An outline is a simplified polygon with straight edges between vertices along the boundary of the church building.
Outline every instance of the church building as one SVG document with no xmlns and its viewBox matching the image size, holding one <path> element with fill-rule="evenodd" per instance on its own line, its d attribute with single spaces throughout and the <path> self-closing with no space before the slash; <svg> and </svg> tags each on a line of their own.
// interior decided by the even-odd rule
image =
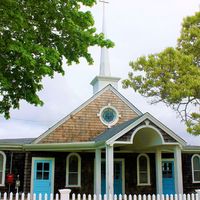
<svg viewBox="0 0 200 200">
<path fill-rule="evenodd" d="M 101 48 L 100 74 L 91 81 L 93 88 L 93 96 L 46 131 L 37 138 L 11 139 L 0 139 L 0 192 L 16 191 L 28 193 L 57 193 L 59 189 L 70 188 L 72 193 L 89 194 L 174 194 L 191 193 L 200 188 L 200 146 L 188 146 L 185 141 L 161 122 L 149 113 L 143 113 L 137 108 L 118 91 L 118 82 L 120 78 L 111 76 L 109 63 L 108 52 L 107 48 Z"/>
</svg>

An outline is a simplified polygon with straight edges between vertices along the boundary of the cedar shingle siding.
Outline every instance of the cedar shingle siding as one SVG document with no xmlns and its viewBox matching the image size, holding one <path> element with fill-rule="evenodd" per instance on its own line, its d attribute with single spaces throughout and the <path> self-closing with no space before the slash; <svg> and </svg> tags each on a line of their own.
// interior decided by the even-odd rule
<svg viewBox="0 0 200 200">
<path fill-rule="evenodd" d="M 52 132 L 40 141 L 40 143 L 57 143 L 74 142 L 78 142 L 89 141 L 102 132 L 107 128 L 106 126 L 102 124 L 102 123 L 97 115 L 100 111 L 101 108 L 110 104 L 116 108 L 121 116 L 118 122 L 119 123 L 126 121 L 135 117 L 137 117 L 137 114 L 126 105 L 114 92 L 110 90 L 106 90 L 103 94 L 99 95 L 96 99 L 91 102 L 81 110 L 70 117 L 68 120 L 58 127 Z"/>
</svg>

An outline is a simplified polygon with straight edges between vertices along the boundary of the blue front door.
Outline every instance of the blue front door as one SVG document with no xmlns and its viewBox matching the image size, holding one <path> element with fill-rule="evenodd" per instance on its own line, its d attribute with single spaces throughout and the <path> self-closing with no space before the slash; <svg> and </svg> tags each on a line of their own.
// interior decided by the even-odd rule
<svg viewBox="0 0 200 200">
<path fill-rule="evenodd" d="M 43 196 L 46 192 L 48 195 L 49 198 L 51 192 L 53 192 L 52 189 L 53 184 L 52 181 L 53 162 L 52 159 L 35 159 L 33 165 L 34 165 L 33 170 L 34 170 L 33 175 L 33 194 L 34 192 L 37 196 L 37 198 L 40 192 Z"/>
<path fill-rule="evenodd" d="M 163 194 L 175 194 L 175 190 L 174 175 L 174 161 L 162 161 L 162 173 L 163 189 Z"/>
<path fill-rule="evenodd" d="M 115 160 L 114 163 L 114 194 L 118 194 L 116 195 L 122 194 L 122 161 Z M 105 161 L 102 161 L 101 170 L 101 191 L 102 195 L 106 194 L 106 174 L 105 165 Z"/>
</svg>

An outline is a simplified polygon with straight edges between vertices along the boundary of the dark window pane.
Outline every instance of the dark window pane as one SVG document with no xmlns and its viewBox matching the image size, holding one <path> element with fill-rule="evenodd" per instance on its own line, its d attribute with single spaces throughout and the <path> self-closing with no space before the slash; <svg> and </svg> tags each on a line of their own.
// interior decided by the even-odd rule
<svg viewBox="0 0 200 200">
<path fill-rule="evenodd" d="M 147 171 L 147 158 L 145 156 L 141 156 L 139 159 L 140 172 L 141 171 Z"/>
<path fill-rule="evenodd" d="M 44 172 L 43 174 L 43 178 L 44 180 L 48 180 L 49 178 L 49 172 Z"/>
<path fill-rule="evenodd" d="M 194 181 L 200 181 L 200 171 L 195 171 L 194 174 Z"/>
<path fill-rule="evenodd" d="M 69 173 L 69 185 L 78 185 L 78 173 Z"/>
<path fill-rule="evenodd" d="M 1 171 L 0 173 L 0 184 L 2 184 L 2 177 L 3 173 Z"/>
<path fill-rule="evenodd" d="M 107 123 L 109 123 L 113 122 L 116 118 L 116 112 L 111 108 L 107 108 L 103 111 L 102 116 L 103 120 Z"/>
<path fill-rule="evenodd" d="M 39 172 L 39 170 L 36 174 L 36 179 L 41 180 L 42 178 L 42 172 Z"/>
<path fill-rule="evenodd" d="M 196 155 L 193 159 L 193 164 L 194 170 L 200 170 L 200 158 L 197 156 Z"/>
<path fill-rule="evenodd" d="M 173 176 L 172 167 L 172 163 L 170 162 L 164 162 L 162 165 L 162 172 L 163 178 L 172 178 Z"/>
<path fill-rule="evenodd" d="M 140 172 L 140 183 L 144 183 L 142 184 L 147 183 L 148 183 L 147 173 L 145 172 Z"/>
<path fill-rule="evenodd" d="M 37 171 L 40 170 L 38 171 L 42 171 L 42 169 L 43 163 L 37 163 Z"/>
<path fill-rule="evenodd" d="M 139 180 L 140 184 L 147 184 L 148 182 L 148 166 L 147 157 L 145 156 L 140 156 L 139 159 Z"/>
<path fill-rule="evenodd" d="M 44 163 L 44 171 L 49 171 L 49 163 Z"/>
<path fill-rule="evenodd" d="M 73 155 L 75 156 L 70 156 L 69 161 L 69 172 L 78 172 L 78 160 L 77 156 Z"/>
</svg>

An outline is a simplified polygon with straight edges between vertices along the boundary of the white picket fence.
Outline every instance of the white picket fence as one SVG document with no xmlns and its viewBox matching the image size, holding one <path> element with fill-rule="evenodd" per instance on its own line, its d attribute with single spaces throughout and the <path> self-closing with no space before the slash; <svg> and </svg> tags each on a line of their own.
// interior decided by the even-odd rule
<svg viewBox="0 0 200 200">
<path fill-rule="evenodd" d="M 200 200 L 200 192 L 196 192 L 198 193 L 187 194 L 163 195 L 156 194 L 158 195 L 125 195 L 108 195 L 110 196 L 104 195 L 90 195 L 73 194 L 65 196 L 64 196 L 57 194 L 53 195 L 52 193 L 49 197 L 46 193 L 45 195 L 39 194 L 40 195 L 33 194 L 27 193 L 29 194 L 19 193 L 14 194 L 12 193 L 8 194 L 6 193 L 0 194 L 0 200 Z"/>
</svg>

